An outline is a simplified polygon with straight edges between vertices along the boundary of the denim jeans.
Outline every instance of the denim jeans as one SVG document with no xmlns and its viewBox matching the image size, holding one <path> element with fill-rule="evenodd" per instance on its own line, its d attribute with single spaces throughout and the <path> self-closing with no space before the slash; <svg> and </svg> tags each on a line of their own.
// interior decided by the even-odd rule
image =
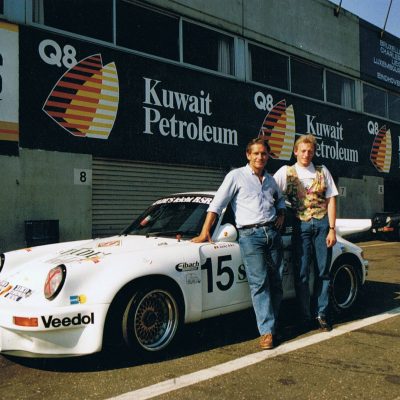
<svg viewBox="0 0 400 400">
<path fill-rule="evenodd" d="M 332 248 L 327 248 L 326 240 L 329 230 L 329 224 L 328 217 L 326 216 L 320 220 L 313 218 L 307 222 L 296 220 L 293 227 L 294 271 L 297 297 L 300 304 L 301 313 L 303 318 L 307 320 L 317 316 L 327 317 L 329 313 L 329 302 L 330 280 L 329 272 L 332 256 Z M 311 299 L 309 286 L 310 270 L 313 260 L 314 262 L 314 293 L 316 300 L 316 305 L 315 309 L 311 309 L 310 299 Z"/>
<path fill-rule="evenodd" d="M 242 257 L 245 267 L 257 323 L 260 336 L 269 333 L 276 334 L 276 323 L 282 298 L 282 276 L 283 272 L 282 257 L 282 240 L 278 231 L 273 227 L 264 227 L 252 228 L 239 230 L 239 243 Z"/>
</svg>

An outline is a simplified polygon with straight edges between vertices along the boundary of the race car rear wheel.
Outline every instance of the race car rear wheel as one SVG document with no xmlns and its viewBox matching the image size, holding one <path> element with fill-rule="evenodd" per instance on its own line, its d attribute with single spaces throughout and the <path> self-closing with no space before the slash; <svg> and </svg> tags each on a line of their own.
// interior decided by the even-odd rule
<svg viewBox="0 0 400 400">
<path fill-rule="evenodd" d="M 129 347 L 146 352 L 155 352 L 160 351 L 167 347 L 173 340 L 178 330 L 180 323 L 180 312 L 177 297 L 172 289 L 161 287 L 159 288 L 152 288 L 138 289 L 133 295 L 127 305 L 123 314 L 122 325 L 122 330 L 124 341 Z"/>
<path fill-rule="evenodd" d="M 352 264 L 343 260 L 343 261 L 334 265 L 331 271 L 331 300 L 334 312 L 341 313 L 351 308 L 355 303 L 358 297 L 360 288 L 360 282 L 356 267 Z"/>
</svg>

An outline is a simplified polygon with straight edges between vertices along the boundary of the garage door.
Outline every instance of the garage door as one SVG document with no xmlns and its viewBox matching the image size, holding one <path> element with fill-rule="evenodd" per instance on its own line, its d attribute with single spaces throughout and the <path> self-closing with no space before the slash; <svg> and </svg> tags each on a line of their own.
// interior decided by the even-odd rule
<svg viewBox="0 0 400 400">
<path fill-rule="evenodd" d="M 213 190 L 217 189 L 224 177 L 227 171 L 214 169 L 143 163 L 115 160 L 94 158 L 92 168 L 93 177 L 92 184 L 92 231 L 93 237 L 102 237 L 120 233 L 125 227 L 156 199 L 165 195 L 178 192 Z"/>
</svg>

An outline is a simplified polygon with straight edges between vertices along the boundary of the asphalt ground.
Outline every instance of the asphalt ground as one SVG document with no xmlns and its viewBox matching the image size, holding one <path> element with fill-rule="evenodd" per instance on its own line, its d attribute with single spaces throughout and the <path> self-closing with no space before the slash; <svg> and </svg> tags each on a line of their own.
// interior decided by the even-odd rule
<svg viewBox="0 0 400 400">
<path fill-rule="evenodd" d="M 276 355 L 258 349 L 258 336 L 251 310 L 190 325 L 184 330 L 178 346 L 152 361 L 136 359 L 118 351 L 108 351 L 85 357 L 65 359 L 29 359 L 0 356 L 0 399 L 108 399 L 116 397 L 127 399 L 151 398 L 162 399 L 266 399 L 381 399 L 400 400 L 400 316 L 392 316 L 379 322 L 375 316 L 400 308 L 400 243 L 370 241 L 359 243 L 369 261 L 369 275 L 361 301 L 352 314 L 335 320 L 335 328 L 332 333 L 342 331 L 340 335 L 330 337 L 315 331 L 304 333 L 299 331 L 295 318 L 296 302 L 286 302 L 283 308 L 283 342 L 275 349 Z M 207 380 L 198 379 L 200 370 L 206 373 L 217 370 L 228 362 L 238 364 L 237 368 Z M 167 386 L 164 394 L 158 396 L 155 388 L 166 382 L 178 382 L 193 373 L 194 379 L 185 387 L 175 390 L 173 385 Z M 346 327 L 367 318 L 368 324 L 360 328 L 346 332 Z M 241 360 L 261 356 L 261 360 L 242 366 Z M 147 387 L 147 397 L 139 397 Z M 285 347 L 293 346 L 292 351 L 284 352 Z M 322 342 L 312 342 L 324 335 Z"/>
</svg>

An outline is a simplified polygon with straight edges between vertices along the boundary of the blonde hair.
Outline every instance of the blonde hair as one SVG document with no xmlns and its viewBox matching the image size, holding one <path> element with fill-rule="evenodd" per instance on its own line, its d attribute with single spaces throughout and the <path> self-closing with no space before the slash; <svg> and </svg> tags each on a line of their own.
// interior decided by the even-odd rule
<svg viewBox="0 0 400 400">
<path fill-rule="evenodd" d="M 301 135 L 296 141 L 294 145 L 294 150 L 297 150 L 299 145 L 303 143 L 312 144 L 315 151 L 317 141 L 314 135 L 310 134 L 305 134 L 307 135 Z"/>
</svg>

